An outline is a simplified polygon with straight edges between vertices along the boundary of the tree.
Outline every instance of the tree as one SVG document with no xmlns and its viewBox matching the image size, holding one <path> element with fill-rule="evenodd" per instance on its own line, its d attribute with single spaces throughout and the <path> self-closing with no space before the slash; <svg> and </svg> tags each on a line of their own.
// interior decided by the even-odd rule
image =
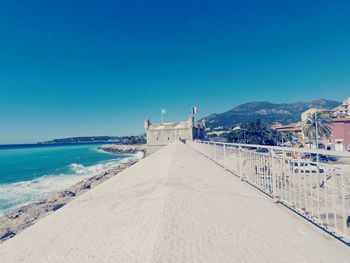
<svg viewBox="0 0 350 263">
<path fill-rule="evenodd" d="M 253 122 L 249 122 L 241 124 L 239 128 L 229 133 L 226 139 L 231 142 L 251 144 L 268 145 L 276 145 L 282 138 L 280 133 L 274 130 L 267 124 L 258 120 Z"/>
<path fill-rule="evenodd" d="M 291 145 L 293 144 L 294 138 L 293 134 L 291 132 L 287 132 L 285 133 L 281 133 L 281 138 L 282 144 L 285 143 L 289 143 Z"/>
<path fill-rule="evenodd" d="M 329 138 L 332 132 L 332 128 L 331 126 L 332 120 L 329 114 L 325 113 L 322 113 L 316 112 L 311 115 L 311 117 L 306 120 L 303 124 L 303 129 L 304 135 L 308 138 L 310 142 L 314 139 L 316 144 L 317 144 L 317 139 L 320 138 Z M 316 133 L 316 129 L 317 131 L 317 136 Z"/>
</svg>

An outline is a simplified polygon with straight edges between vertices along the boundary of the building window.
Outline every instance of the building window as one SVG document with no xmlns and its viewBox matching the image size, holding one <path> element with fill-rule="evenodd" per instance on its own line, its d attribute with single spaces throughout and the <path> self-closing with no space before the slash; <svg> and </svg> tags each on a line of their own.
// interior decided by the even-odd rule
<svg viewBox="0 0 350 263">
<path fill-rule="evenodd" d="M 158 142 L 158 138 L 157 136 L 157 140 Z"/>
<path fill-rule="evenodd" d="M 168 136 L 168 140 L 169 142 L 169 138 Z"/>
</svg>

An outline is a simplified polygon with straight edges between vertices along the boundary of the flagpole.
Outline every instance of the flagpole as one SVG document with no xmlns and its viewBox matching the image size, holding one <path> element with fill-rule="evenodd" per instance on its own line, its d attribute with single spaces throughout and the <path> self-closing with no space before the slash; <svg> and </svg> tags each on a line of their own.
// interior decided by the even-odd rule
<svg viewBox="0 0 350 263">
<path fill-rule="evenodd" d="M 164 121 L 165 109 L 162 108 L 161 111 L 161 122 L 163 125 Z"/>
</svg>

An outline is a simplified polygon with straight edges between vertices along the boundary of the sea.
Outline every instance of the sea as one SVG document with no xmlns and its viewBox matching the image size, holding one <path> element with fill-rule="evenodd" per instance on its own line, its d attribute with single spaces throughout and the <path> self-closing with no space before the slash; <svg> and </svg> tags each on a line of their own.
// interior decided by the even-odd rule
<svg viewBox="0 0 350 263">
<path fill-rule="evenodd" d="M 0 145 L 0 215 L 4 213 L 32 202 L 38 201 L 47 197 L 58 191 L 62 190 L 84 179 L 101 173 L 119 165 L 121 162 L 125 162 L 134 156 L 117 155 L 104 152 L 97 149 L 99 145 L 94 144 L 76 145 L 36 145 Z"/>
</svg>

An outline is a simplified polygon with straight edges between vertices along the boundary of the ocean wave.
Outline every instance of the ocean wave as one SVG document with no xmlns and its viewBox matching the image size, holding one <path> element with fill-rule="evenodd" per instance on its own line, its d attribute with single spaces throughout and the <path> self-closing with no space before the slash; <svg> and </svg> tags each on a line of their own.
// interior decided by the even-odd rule
<svg viewBox="0 0 350 263">
<path fill-rule="evenodd" d="M 73 163 L 69 165 L 69 172 L 65 173 L 45 175 L 30 181 L 26 181 L 7 184 L 0 184 L 0 213 L 25 205 L 29 203 L 35 202 L 48 197 L 55 192 L 65 189 L 77 183 L 82 180 L 102 173 L 117 167 L 119 165 L 130 161 L 138 157 L 137 155 L 124 158 L 105 161 L 88 167 L 78 163 Z"/>
</svg>

